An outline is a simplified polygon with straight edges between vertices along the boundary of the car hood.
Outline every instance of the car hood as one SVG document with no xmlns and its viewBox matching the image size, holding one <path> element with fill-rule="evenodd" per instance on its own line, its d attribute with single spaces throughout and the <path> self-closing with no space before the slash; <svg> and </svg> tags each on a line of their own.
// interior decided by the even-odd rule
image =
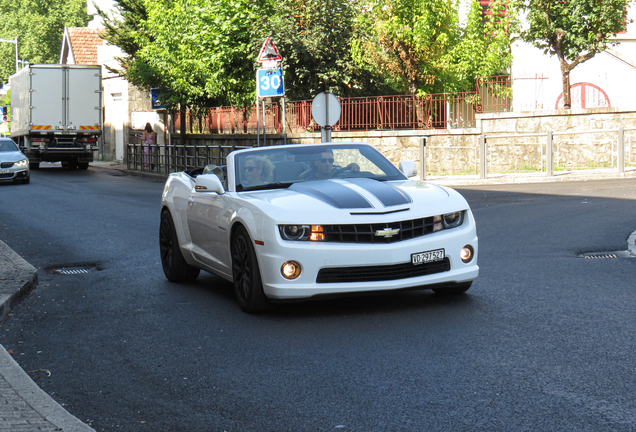
<svg viewBox="0 0 636 432">
<path fill-rule="evenodd" d="M 26 159 L 26 157 L 22 152 L 18 151 L 15 151 L 11 152 L 0 152 L 0 162 L 17 162 Z"/>
<path fill-rule="evenodd" d="M 295 217 L 301 214 L 307 217 L 318 215 L 322 218 L 332 215 L 340 215 L 344 213 L 354 215 L 373 215 L 414 211 L 420 214 L 430 209 L 431 215 L 458 210 L 458 206 L 464 209 L 468 207 L 461 195 L 451 189 L 441 187 L 430 183 L 410 180 L 385 182 L 364 178 L 354 178 L 352 179 L 337 179 L 310 181 L 295 183 L 286 189 L 261 191 L 249 193 L 250 198 L 262 201 L 269 207 L 267 213 L 278 219 L 288 219 L 292 213 Z M 280 212 L 275 217 L 272 212 Z"/>
</svg>

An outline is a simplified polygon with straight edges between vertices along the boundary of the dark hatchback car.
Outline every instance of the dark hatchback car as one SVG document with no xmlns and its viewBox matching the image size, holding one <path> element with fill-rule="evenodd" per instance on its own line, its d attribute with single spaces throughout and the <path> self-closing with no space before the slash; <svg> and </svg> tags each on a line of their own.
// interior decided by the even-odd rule
<svg viewBox="0 0 636 432">
<path fill-rule="evenodd" d="M 26 184 L 30 182 L 30 172 L 28 159 L 20 150 L 14 141 L 10 138 L 4 137 L 0 137 L 0 182 L 9 182 L 22 183 Z"/>
</svg>

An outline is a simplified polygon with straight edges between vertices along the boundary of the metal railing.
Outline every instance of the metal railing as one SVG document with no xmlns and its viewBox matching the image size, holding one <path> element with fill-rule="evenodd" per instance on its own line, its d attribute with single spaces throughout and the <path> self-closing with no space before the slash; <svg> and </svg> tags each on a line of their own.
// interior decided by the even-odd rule
<svg viewBox="0 0 636 432">
<path fill-rule="evenodd" d="M 615 129 L 518 134 L 487 135 L 467 134 L 462 136 L 472 136 L 475 142 L 474 146 L 452 146 L 426 145 L 433 137 L 424 137 L 421 151 L 420 169 L 424 179 L 428 175 L 457 175 L 468 174 L 477 175 L 482 179 L 487 179 L 489 174 L 522 173 L 543 173 L 547 176 L 554 176 L 558 171 L 613 170 L 623 175 L 627 166 L 636 166 L 636 128 L 620 128 Z M 605 134 L 605 137 L 594 138 L 597 134 Z M 448 170 L 443 167 L 453 167 Z"/>
<path fill-rule="evenodd" d="M 182 146 L 178 145 L 158 145 L 146 146 L 140 143 L 128 144 L 127 151 L 127 169 L 143 172 L 148 172 L 166 175 L 175 172 L 204 167 L 209 164 L 225 165 L 227 155 L 234 150 L 252 147 L 250 146 L 222 145 L 198 144 Z"/>
<path fill-rule="evenodd" d="M 445 128 L 461 128 L 474 127 L 476 123 L 476 114 L 484 112 L 495 112 L 510 111 L 512 102 L 510 76 L 496 76 L 477 79 L 474 92 L 431 94 L 421 97 L 410 95 L 340 98 L 341 117 L 333 129 L 339 131 L 402 130 Z M 252 134 L 257 132 L 256 108 L 217 107 L 208 109 L 204 116 L 196 117 L 189 114 L 186 118 L 186 130 L 190 133 L 215 134 Z M 313 121 L 311 113 L 312 100 L 286 102 L 285 115 L 286 129 L 297 133 L 320 130 L 320 126 Z M 279 133 L 283 130 L 282 115 L 282 107 L 277 103 L 266 104 L 265 116 L 268 133 Z M 175 128 L 181 130 L 179 115 L 175 114 Z"/>
</svg>

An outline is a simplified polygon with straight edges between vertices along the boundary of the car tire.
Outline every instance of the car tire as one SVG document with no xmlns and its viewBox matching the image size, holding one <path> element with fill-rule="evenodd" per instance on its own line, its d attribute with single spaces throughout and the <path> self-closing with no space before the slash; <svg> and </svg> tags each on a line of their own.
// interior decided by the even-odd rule
<svg viewBox="0 0 636 432">
<path fill-rule="evenodd" d="M 465 293 L 472 285 L 472 281 L 465 283 L 459 283 L 452 286 L 437 289 L 433 289 L 434 293 L 440 295 L 456 295 Z"/>
<path fill-rule="evenodd" d="M 232 240 L 231 249 L 232 265 L 234 288 L 237 301 L 244 312 L 252 313 L 267 310 L 271 308 L 271 304 L 265 295 L 263 290 L 261 276 L 255 251 L 250 237 L 245 228 L 241 226 L 237 230 Z"/>
<path fill-rule="evenodd" d="M 30 182 L 30 176 L 26 178 L 21 180 L 21 183 L 24 184 L 29 184 Z"/>
<path fill-rule="evenodd" d="M 169 211 L 162 211 L 160 225 L 160 248 L 161 260 L 164 273 L 167 279 L 172 282 L 181 282 L 192 281 L 196 279 L 200 273 L 200 269 L 190 266 L 184 259 L 179 246 L 178 239 L 172 218 Z"/>
</svg>

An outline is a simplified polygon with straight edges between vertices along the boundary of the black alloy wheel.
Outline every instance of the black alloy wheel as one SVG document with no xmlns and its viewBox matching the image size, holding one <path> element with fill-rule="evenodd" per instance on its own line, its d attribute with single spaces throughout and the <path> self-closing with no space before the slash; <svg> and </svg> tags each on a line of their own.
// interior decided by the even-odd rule
<svg viewBox="0 0 636 432">
<path fill-rule="evenodd" d="M 239 227 L 233 238 L 231 248 L 233 279 L 236 298 L 242 310 L 246 312 L 251 313 L 262 311 L 269 309 L 271 305 L 264 293 L 259 269 L 257 259 L 251 239 L 245 228 Z"/>
<path fill-rule="evenodd" d="M 161 215 L 160 230 L 160 252 L 162 265 L 164 273 L 167 279 L 172 282 L 181 282 L 192 281 L 196 279 L 200 273 L 200 269 L 190 266 L 184 259 L 179 246 L 176 232 L 172 218 L 168 210 L 164 210 Z"/>
</svg>

